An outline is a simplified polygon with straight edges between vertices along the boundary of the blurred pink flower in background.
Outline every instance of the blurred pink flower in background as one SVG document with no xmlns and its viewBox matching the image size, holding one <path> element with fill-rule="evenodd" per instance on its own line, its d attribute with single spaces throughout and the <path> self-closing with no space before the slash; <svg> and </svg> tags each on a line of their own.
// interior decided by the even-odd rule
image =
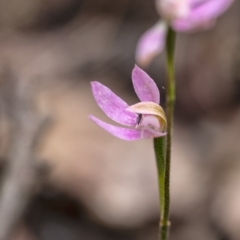
<svg viewBox="0 0 240 240">
<path fill-rule="evenodd" d="M 183 18 L 187 16 L 190 10 L 190 7 L 189 0 L 157 0 L 156 2 L 156 6 L 158 11 L 162 18 L 169 21 L 173 20 L 177 18 Z"/>
<path fill-rule="evenodd" d="M 214 26 L 217 17 L 224 13 L 230 6 L 234 0 L 157 0 L 156 3 L 157 9 L 163 20 L 158 22 L 151 28 L 144 33 L 141 37 L 138 43 L 136 53 L 136 59 L 139 64 L 143 66 L 147 66 L 157 54 L 158 54 L 164 49 L 167 27 L 168 23 L 176 32 L 185 32 L 202 30 L 206 30 Z"/>
<path fill-rule="evenodd" d="M 166 120 L 164 111 L 159 104 L 160 100 L 160 94 L 156 84 L 150 77 L 150 76 L 137 66 L 134 67 L 132 74 L 132 82 L 136 93 L 141 102 L 130 106 L 115 94 L 107 87 L 96 81 L 92 82 L 92 91 L 95 99 L 98 105 L 109 118 L 116 122 L 132 128 L 114 126 L 103 121 L 93 116 L 88 117 L 101 127 L 113 135 L 124 140 L 131 141 L 146 138 L 160 137 L 166 135 L 164 131 L 166 127 Z"/>
</svg>

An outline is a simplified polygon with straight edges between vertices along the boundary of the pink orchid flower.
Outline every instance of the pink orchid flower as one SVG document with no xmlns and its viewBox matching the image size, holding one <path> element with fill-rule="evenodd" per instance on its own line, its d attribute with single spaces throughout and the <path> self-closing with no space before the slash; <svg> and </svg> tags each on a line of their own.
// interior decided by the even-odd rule
<svg viewBox="0 0 240 240">
<path fill-rule="evenodd" d="M 141 102 L 130 106 L 108 88 L 97 81 L 91 82 L 94 97 L 98 105 L 109 118 L 118 123 L 126 126 L 124 127 L 120 127 L 109 124 L 93 116 L 88 116 L 91 120 L 108 132 L 117 137 L 124 140 L 131 141 L 146 138 L 160 137 L 166 135 L 165 131 L 166 127 L 166 119 L 164 111 L 159 104 L 160 100 L 160 93 L 154 81 L 150 78 L 151 77 L 136 65 L 132 73 L 132 82 L 136 93 Z"/>
<path fill-rule="evenodd" d="M 157 54 L 159 54 L 164 48 L 167 28 L 167 24 L 170 24 L 173 29 L 178 32 L 187 32 L 192 31 L 205 30 L 209 29 L 214 26 L 216 19 L 227 10 L 234 1 L 235 0 L 156 0 L 157 8 L 158 11 L 161 15 L 164 20 L 159 22 L 143 34 L 138 43 L 136 53 L 136 59 L 139 64 L 143 66 L 147 66 Z"/>
</svg>

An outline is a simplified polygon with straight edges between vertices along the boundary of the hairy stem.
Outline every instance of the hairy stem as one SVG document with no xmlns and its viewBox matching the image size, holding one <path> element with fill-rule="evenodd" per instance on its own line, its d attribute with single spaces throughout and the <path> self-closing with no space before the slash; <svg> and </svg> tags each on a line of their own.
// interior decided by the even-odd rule
<svg viewBox="0 0 240 240">
<path fill-rule="evenodd" d="M 163 216 L 163 212 L 162 210 L 164 207 L 164 194 L 165 196 L 164 189 L 164 178 L 165 160 L 165 151 L 166 139 L 165 137 L 161 137 L 159 138 L 155 138 L 154 141 L 154 147 L 157 164 L 158 174 L 158 178 L 159 196 L 160 206 L 160 210 L 161 220 Z"/>
<path fill-rule="evenodd" d="M 172 135 L 173 123 L 173 119 L 175 100 L 175 83 L 174 60 L 174 56 L 176 33 L 170 28 L 168 29 L 167 38 L 167 73 L 168 77 L 167 86 L 167 136 L 166 157 L 164 169 L 164 200 L 162 212 L 161 217 L 161 240 L 166 240 L 168 239 L 170 224 L 169 218 L 170 206 L 170 179 L 171 159 L 171 155 Z"/>
</svg>

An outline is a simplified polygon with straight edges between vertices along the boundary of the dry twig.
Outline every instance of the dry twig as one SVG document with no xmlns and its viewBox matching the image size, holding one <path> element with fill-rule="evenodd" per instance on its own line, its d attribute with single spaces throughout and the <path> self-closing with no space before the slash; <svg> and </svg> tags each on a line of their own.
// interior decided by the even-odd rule
<svg viewBox="0 0 240 240">
<path fill-rule="evenodd" d="M 12 124 L 11 131 L 10 130 L 11 142 L 9 148 L 9 157 L 6 170 L 2 180 L 2 186 L 0 198 L 0 240 L 8 240 L 15 226 L 18 222 L 26 207 L 33 193 L 33 191 L 38 181 L 38 169 L 36 163 L 34 160 L 34 152 L 36 144 L 39 139 L 46 122 L 46 118 L 43 118 L 36 109 L 34 105 L 34 96 L 36 92 L 33 83 L 30 84 L 25 81 L 18 81 L 11 76 L 4 79 L 3 90 L 3 100 Z"/>
</svg>

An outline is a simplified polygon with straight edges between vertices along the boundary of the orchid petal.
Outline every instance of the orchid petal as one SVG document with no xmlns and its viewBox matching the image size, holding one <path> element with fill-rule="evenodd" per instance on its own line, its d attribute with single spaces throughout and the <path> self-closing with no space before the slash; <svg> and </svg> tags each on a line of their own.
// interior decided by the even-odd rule
<svg viewBox="0 0 240 240">
<path fill-rule="evenodd" d="M 158 117 L 160 121 L 162 128 L 165 129 L 167 122 L 166 117 L 164 111 L 161 106 L 155 103 L 151 102 L 142 102 L 135 104 L 127 108 L 126 110 L 132 112 L 140 114 L 145 114 L 154 115 Z"/>
<path fill-rule="evenodd" d="M 207 21 L 197 22 L 199 23 L 189 21 L 177 20 L 178 21 L 174 21 L 174 23 L 172 25 L 173 29 L 174 29 L 179 32 L 196 31 L 201 31 L 208 30 L 214 27 L 216 21 L 215 20 Z"/>
<path fill-rule="evenodd" d="M 148 30 L 143 34 L 138 42 L 136 52 L 136 59 L 137 63 L 141 66 L 146 66 L 150 64 L 154 57 L 160 53 L 163 49 L 165 44 L 165 40 L 167 27 L 165 22 L 159 22 L 156 24 Z"/>
<path fill-rule="evenodd" d="M 158 88 L 156 84 L 150 76 L 136 65 L 135 66 L 132 73 L 132 80 L 134 88 L 135 91 L 138 97 L 141 101 L 150 101 L 159 104 L 160 100 L 160 94 Z"/>
<path fill-rule="evenodd" d="M 196 0 L 193 0 L 192 4 L 192 8 L 188 17 L 184 18 L 180 18 L 172 23 L 173 28 L 178 31 L 188 31 L 197 29 L 204 29 L 208 28 L 213 24 L 214 20 L 226 10 L 232 4 L 234 0 L 208 0 L 204 1 L 196 2 Z"/>
<path fill-rule="evenodd" d="M 107 131 L 114 136 L 119 138 L 123 140 L 131 141 L 138 140 L 144 138 L 151 138 L 156 134 L 155 131 L 144 130 L 136 129 L 131 129 L 118 127 L 107 123 L 102 121 L 99 119 L 93 116 L 89 116 L 89 118 L 99 126 L 103 128 L 103 129 Z M 156 136 L 158 136 L 157 134 Z"/>
<path fill-rule="evenodd" d="M 129 126 L 135 126 L 136 122 L 136 114 L 130 112 L 125 110 L 128 106 L 129 105 L 116 95 L 108 88 L 100 83 L 96 81 L 91 83 L 92 87 L 92 91 L 95 99 L 98 105 L 109 118 L 121 124 Z"/>
</svg>

